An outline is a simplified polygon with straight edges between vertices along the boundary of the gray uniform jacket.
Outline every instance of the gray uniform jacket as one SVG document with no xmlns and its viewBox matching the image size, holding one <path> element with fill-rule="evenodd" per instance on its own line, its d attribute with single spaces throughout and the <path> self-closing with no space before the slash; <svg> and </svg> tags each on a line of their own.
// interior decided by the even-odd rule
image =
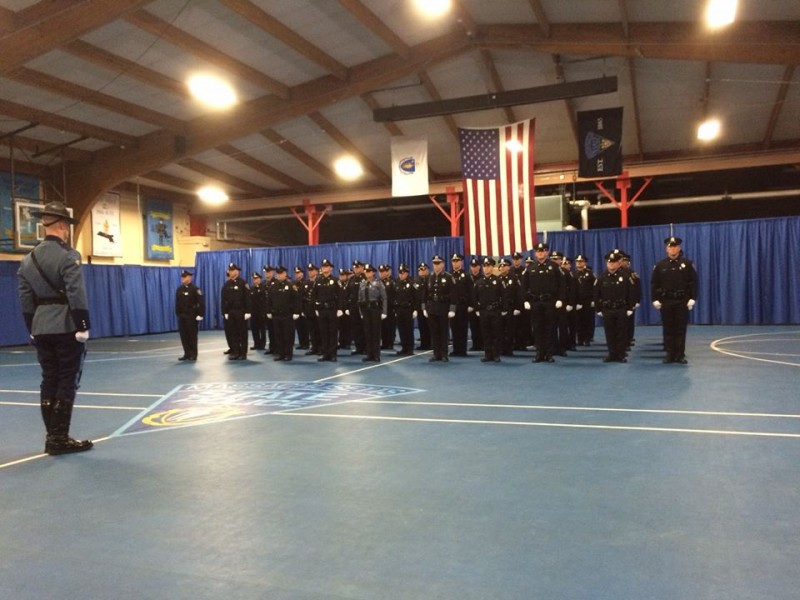
<svg viewBox="0 0 800 600">
<path fill-rule="evenodd" d="M 81 254 L 55 236 L 48 236 L 33 251 L 22 260 L 18 272 L 18 292 L 26 325 L 32 335 L 69 333 L 88 330 L 90 326 L 87 299 L 81 268 Z M 30 257 L 34 253 L 43 272 L 54 286 L 63 293 L 59 294 L 46 282 Z"/>
</svg>

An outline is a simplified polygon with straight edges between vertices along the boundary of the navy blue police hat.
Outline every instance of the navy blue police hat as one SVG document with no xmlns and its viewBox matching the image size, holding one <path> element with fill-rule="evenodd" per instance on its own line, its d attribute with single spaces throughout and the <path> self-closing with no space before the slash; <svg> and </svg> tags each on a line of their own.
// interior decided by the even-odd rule
<svg viewBox="0 0 800 600">
<path fill-rule="evenodd" d="M 575 262 L 582 261 L 586 262 L 586 256 L 580 253 L 575 256 Z"/>
<path fill-rule="evenodd" d="M 362 267 L 365 265 L 358 260 L 354 260 L 352 263 L 352 267 L 354 268 L 358 267 Z"/>
<path fill-rule="evenodd" d="M 335 266 L 326 258 L 321 261 L 321 266 L 325 266 L 332 267 Z"/>
<path fill-rule="evenodd" d="M 454 253 L 451 257 L 451 261 L 463 261 L 464 256 L 458 253 Z"/>
<path fill-rule="evenodd" d="M 522 254 L 518 251 L 517 251 L 512 254 L 512 258 L 515 259 L 521 259 L 523 258 Z"/>
<path fill-rule="evenodd" d="M 548 244 L 544 242 L 539 242 L 534 248 L 535 251 L 549 251 L 549 246 Z"/>
<path fill-rule="evenodd" d="M 270 265 L 264 265 L 263 267 L 263 271 L 266 272 L 272 272 L 274 271 L 274 267 Z"/>
<path fill-rule="evenodd" d="M 418 271 L 423 270 L 428 270 L 428 266 L 425 262 L 421 262 L 418 266 Z"/>
<path fill-rule="evenodd" d="M 440 255 L 436 254 L 438 255 L 434 255 L 431 260 L 433 264 L 434 263 L 440 263 L 444 262 L 443 258 Z"/>
<path fill-rule="evenodd" d="M 252 274 L 252 278 L 262 279 L 261 278 L 261 274 L 258 272 L 253 272 Z"/>
<path fill-rule="evenodd" d="M 486 257 L 483 261 L 483 265 L 486 266 L 495 266 L 496 262 L 494 258 L 490 257 Z"/>
<path fill-rule="evenodd" d="M 409 268 L 406 264 L 402 263 L 401 263 L 398 268 L 398 272 L 401 273 L 410 273 Z"/>
<path fill-rule="evenodd" d="M 371 272 L 375 272 L 376 270 L 376 269 L 372 264 L 368 263 L 365 266 L 364 264 L 365 271 Z"/>
<path fill-rule="evenodd" d="M 227 268 L 229 270 L 227 271 L 237 270 L 241 271 L 240 267 L 233 262 L 230 262 Z"/>
<path fill-rule="evenodd" d="M 281 265 L 280 265 L 275 268 L 275 272 L 278 273 L 278 274 L 287 272 L 287 268 Z"/>
<path fill-rule="evenodd" d="M 180 273 L 181 277 L 192 276 L 193 276 L 193 273 L 185 269 Z"/>
<path fill-rule="evenodd" d="M 668 246 L 680 246 L 682 243 L 682 239 L 678 237 L 672 236 L 670 236 L 664 240 L 664 243 Z"/>
<path fill-rule="evenodd" d="M 620 260 L 621 260 L 622 256 L 621 255 L 617 250 L 613 250 L 605 255 L 605 260 L 608 262 L 616 262 Z"/>
<path fill-rule="evenodd" d="M 480 266 L 481 264 L 481 263 L 478 259 L 478 258 L 473 257 L 470 262 L 470 265 L 473 266 Z"/>
</svg>

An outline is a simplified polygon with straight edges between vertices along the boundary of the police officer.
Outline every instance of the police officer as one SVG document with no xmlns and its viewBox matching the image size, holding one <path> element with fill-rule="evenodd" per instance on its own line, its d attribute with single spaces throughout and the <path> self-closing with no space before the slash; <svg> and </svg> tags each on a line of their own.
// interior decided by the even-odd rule
<svg viewBox="0 0 800 600">
<path fill-rule="evenodd" d="M 550 254 L 551 261 L 557 265 L 562 279 L 563 291 L 563 306 L 557 308 L 555 312 L 555 322 L 552 335 L 551 344 L 552 353 L 559 356 L 567 356 L 567 348 L 569 344 L 568 335 L 568 314 L 573 308 L 571 302 L 575 302 L 572 297 L 573 291 L 562 267 L 564 255 L 559 251 L 552 251 Z"/>
<path fill-rule="evenodd" d="M 176 291 L 175 309 L 178 322 L 179 333 L 184 353 L 178 360 L 183 361 L 196 361 L 198 354 L 198 323 L 203 320 L 205 309 L 205 300 L 201 290 L 192 283 L 193 273 L 184 269 L 181 273 L 181 284 Z"/>
<path fill-rule="evenodd" d="M 228 278 L 222 288 L 221 293 L 221 308 L 224 318 L 224 326 L 231 350 L 228 360 L 246 360 L 248 344 L 247 322 L 251 316 L 251 297 L 249 287 L 246 281 L 240 277 L 240 267 L 231 261 L 228 266 Z"/>
<path fill-rule="evenodd" d="M 18 293 L 25 323 L 35 346 L 42 373 L 40 392 L 41 415 L 46 429 L 45 453 L 56 455 L 86 451 L 93 447 L 93 441 L 79 441 L 69 437 L 69 432 L 74 402 L 79 383 L 90 327 L 90 318 L 80 263 L 81 255 L 69 245 L 70 226 L 78 223 L 61 202 L 49 202 L 42 209 L 31 213 L 44 225 L 45 238 L 31 253 L 24 257 L 18 270 Z"/>
<path fill-rule="evenodd" d="M 615 250 L 605 255 L 607 269 L 596 279 L 594 290 L 594 300 L 598 316 L 602 316 L 608 350 L 608 354 L 603 358 L 603 362 L 627 362 L 627 317 L 633 314 L 633 309 L 635 304 L 633 283 L 629 273 L 621 268 L 622 255 Z"/>
<path fill-rule="evenodd" d="M 383 264 L 378 267 L 380 281 L 384 286 L 387 295 L 388 313 L 387 317 L 381 322 L 381 349 L 393 350 L 396 333 L 396 321 L 393 307 L 395 302 L 396 286 L 394 279 L 392 277 L 392 267 L 388 264 Z"/>
<path fill-rule="evenodd" d="M 482 362 L 499 362 L 502 351 L 503 328 L 502 323 L 502 314 L 507 306 L 505 297 L 507 289 L 502 283 L 500 279 L 494 272 L 496 261 L 490 257 L 486 257 L 483 262 L 483 277 L 477 280 L 473 289 L 473 301 L 476 314 L 481 322 L 484 345 L 484 355 L 481 359 Z"/>
<path fill-rule="evenodd" d="M 364 328 L 361 322 L 361 315 L 358 302 L 358 296 L 361 282 L 365 280 L 364 268 L 364 264 L 358 260 L 354 260 L 352 264 L 353 274 L 348 280 L 346 289 L 347 303 L 345 314 L 349 316 L 350 326 L 350 333 L 352 337 L 354 345 L 354 349 L 350 355 L 361 355 L 365 354 L 365 341 Z"/>
<path fill-rule="evenodd" d="M 268 297 L 276 281 L 275 276 L 275 268 L 271 265 L 263 265 L 264 278 L 263 283 L 266 292 L 266 296 Z M 265 314 L 265 318 L 268 340 L 268 347 L 265 348 L 265 354 L 272 354 L 274 347 L 274 325 L 271 319 L 266 319 L 266 312 Z"/>
<path fill-rule="evenodd" d="M 287 269 L 283 266 L 277 266 L 275 270 L 276 278 L 267 300 L 267 318 L 272 320 L 275 339 L 275 346 L 272 353 L 274 361 L 292 361 L 293 353 L 295 333 L 294 322 L 299 319 L 301 308 L 300 295 L 295 286 L 287 278 Z"/>
<path fill-rule="evenodd" d="M 386 319 L 388 314 L 388 306 L 386 289 L 383 283 L 375 278 L 376 268 L 372 265 L 367 263 L 364 267 L 364 278 L 360 281 L 358 295 L 358 303 L 361 316 L 361 322 L 364 330 L 365 348 L 365 355 L 362 362 L 380 362 L 381 330 L 381 321 Z"/>
<path fill-rule="evenodd" d="M 302 308 L 301 319 L 306 318 L 309 340 L 309 347 L 304 355 L 315 355 L 319 354 L 320 343 L 319 326 L 316 314 L 316 309 L 313 303 L 312 294 L 314 283 L 319 273 L 317 266 L 313 263 L 308 263 L 307 267 L 308 271 L 308 279 L 303 280 L 300 291 Z"/>
<path fill-rule="evenodd" d="M 562 345 L 565 355 L 567 350 L 576 350 L 576 316 L 577 294 L 577 279 L 574 277 L 571 268 L 572 259 L 564 254 L 561 261 L 561 268 L 565 278 L 565 288 L 566 330 L 565 343 Z"/>
<path fill-rule="evenodd" d="M 442 361 L 448 362 L 449 322 L 455 315 L 455 284 L 451 275 L 444 270 L 444 259 L 436 254 L 432 259 L 433 271 L 426 280 L 424 302 L 422 306 L 423 315 L 427 317 L 430 331 L 433 355 L 428 362 Z"/>
<path fill-rule="evenodd" d="M 320 354 L 318 361 L 337 361 L 338 335 L 338 325 L 339 319 L 343 314 L 341 308 L 343 300 L 342 295 L 342 288 L 339 283 L 331 274 L 333 264 L 327 259 L 323 259 L 320 265 L 321 272 L 315 279 L 311 294 L 311 302 L 315 308 L 320 334 L 319 350 Z"/>
<path fill-rule="evenodd" d="M 409 267 L 401 262 L 398 268 L 398 278 L 395 283 L 394 310 L 400 342 L 400 349 L 396 352 L 400 357 L 414 354 L 414 320 L 417 316 L 417 291 L 413 281 L 409 277 Z"/>
<path fill-rule="evenodd" d="M 501 314 L 502 330 L 502 356 L 514 356 L 513 352 L 516 338 L 515 334 L 516 320 L 521 314 L 523 306 L 522 305 L 521 284 L 511 270 L 511 261 L 505 258 L 501 258 L 498 262 L 499 271 L 498 276 L 505 289 L 504 294 L 504 306 Z"/>
<path fill-rule="evenodd" d="M 472 303 L 468 308 L 469 314 L 469 329 L 472 342 L 469 351 L 483 351 L 483 346 L 480 317 L 475 314 L 475 307 Z M 473 288 L 477 281 L 483 277 L 481 266 L 481 262 L 477 258 L 473 257 L 470 261 L 470 280 Z M 471 301 L 474 301 L 474 297 L 471 297 Z"/>
<path fill-rule="evenodd" d="M 595 317 L 594 302 L 593 298 L 595 275 L 588 267 L 585 254 L 576 254 L 575 259 L 576 269 L 573 274 L 576 280 L 576 338 L 578 346 L 589 346 L 592 338 L 592 334 Z"/>
<path fill-rule="evenodd" d="M 555 326 L 556 310 L 563 307 L 564 289 L 563 277 L 560 272 L 560 268 L 548 258 L 549 245 L 545 243 L 539 243 L 535 248 L 535 260 L 525 272 L 521 283 L 523 294 L 525 310 L 530 311 L 531 321 L 536 349 L 532 362 L 554 362 L 550 350 L 553 330 Z"/>
<path fill-rule="evenodd" d="M 338 348 L 343 349 L 350 349 L 352 340 L 350 316 L 344 312 L 348 312 L 346 292 L 349 280 L 352 276 L 352 271 L 346 268 L 340 268 L 338 274 L 338 282 L 343 294 L 341 301 L 341 309 L 342 313 L 339 317 L 338 322 Z"/>
<path fill-rule="evenodd" d="M 687 364 L 685 353 L 686 332 L 688 324 L 688 312 L 693 309 L 696 302 L 697 286 L 697 275 L 692 262 L 683 256 L 681 249 L 682 239 L 672 236 L 665 239 L 667 257 L 658 262 L 654 267 L 651 279 L 651 295 L 653 307 L 661 311 L 665 356 L 663 363 L 672 363 Z"/>
<path fill-rule="evenodd" d="M 295 322 L 295 327 L 298 343 L 297 350 L 309 350 L 310 338 L 309 323 L 306 317 L 306 314 L 302 307 L 303 297 L 305 290 L 305 273 L 301 266 L 295 266 L 294 271 L 294 279 L 293 286 L 298 293 L 301 299 L 301 309 L 299 318 Z"/>
<path fill-rule="evenodd" d="M 451 356 L 467 357 L 468 316 L 472 293 L 472 282 L 469 276 L 463 269 L 463 255 L 455 252 L 451 257 L 451 275 L 455 284 L 454 293 L 455 315 L 450 321 L 453 345 Z"/>
<path fill-rule="evenodd" d="M 252 314 L 251 313 L 250 326 L 253 339 L 253 345 L 250 349 L 259 350 L 266 350 L 267 328 L 266 308 L 267 302 L 267 286 L 262 282 L 262 278 L 260 272 L 252 272 L 252 285 L 250 289 Z"/>
<path fill-rule="evenodd" d="M 418 350 L 431 350 L 431 337 L 428 317 L 424 314 L 422 306 L 425 300 L 429 270 L 426 262 L 421 262 L 417 268 L 417 277 L 415 281 L 415 285 L 417 290 L 417 300 L 419 304 L 417 308 L 417 323 L 419 331 L 420 343 L 417 347 Z"/>
</svg>

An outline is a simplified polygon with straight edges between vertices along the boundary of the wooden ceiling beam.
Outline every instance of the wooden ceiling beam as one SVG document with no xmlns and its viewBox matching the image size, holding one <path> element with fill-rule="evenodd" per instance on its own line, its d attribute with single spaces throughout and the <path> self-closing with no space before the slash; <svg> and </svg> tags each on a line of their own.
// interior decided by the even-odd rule
<svg viewBox="0 0 800 600">
<path fill-rule="evenodd" d="M 180 189 L 186 190 L 187 194 L 193 195 L 200 186 L 195 181 L 156 171 L 152 171 L 136 177 L 148 180 Z"/>
<path fill-rule="evenodd" d="M 628 38 L 630 34 L 630 24 L 627 6 L 627 0 L 618 0 L 618 2 L 620 13 L 621 24 L 623 37 Z"/>
<path fill-rule="evenodd" d="M 49 178 L 52 174 L 49 166 L 42 165 L 35 163 L 25 161 L 21 161 L 15 158 L 13 162 L 8 158 L 0 158 L 0 171 L 23 173 L 30 175 L 37 176 L 45 179 Z"/>
<path fill-rule="evenodd" d="M 217 147 L 216 150 L 236 161 L 284 185 L 291 190 L 298 192 L 308 192 L 310 188 L 300 181 L 291 177 L 269 165 L 258 160 L 241 150 L 230 144 L 224 144 Z"/>
<path fill-rule="evenodd" d="M 3 7 L 0 7 L 0 35 L 4 35 L 11 31 L 13 31 L 15 27 L 15 13 L 12 11 Z"/>
<path fill-rule="evenodd" d="M 219 2 L 271 35 L 296 52 L 325 69 L 339 79 L 345 81 L 348 76 L 348 68 L 323 51 L 257 6 L 248 0 L 219 0 Z"/>
<path fill-rule="evenodd" d="M 726 28 L 724 32 L 711 35 L 695 23 L 630 23 L 628 39 L 621 35 L 619 25 L 612 23 L 589 23 L 553 24 L 547 37 L 534 24 L 515 24 L 489 25 L 481 27 L 475 43 L 487 47 L 528 47 L 536 51 L 550 54 L 633 57 L 637 58 L 734 62 L 748 64 L 800 64 L 800 21 L 758 22 L 739 21 Z"/>
<path fill-rule="evenodd" d="M 331 181 L 335 181 L 338 179 L 331 169 L 316 159 L 282 136 L 277 131 L 268 128 L 260 132 L 260 134 L 291 156 L 310 169 L 316 172 L 325 178 Z"/>
<path fill-rule="evenodd" d="M 126 21 L 139 28 L 150 33 L 160 39 L 168 42 L 199 58 L 207 61 L 219 68 L 245 80 L 283 99 L 290 99 L 290 92 L 287 86 L 256 69 L 226 54 L 215 47 L 194 37 L 180 29 L 144 10 L 140 10 L 126 15 Z"/>
<path fill-rule="evenodd" d="M 638 98 L 638 90 L 636 76 L 636 70 L 634 67 L 634 59 L 627 58 L 626 62 L 630 85 L 632 100 L 632 104 L 634 115 L 635 136 L 637 142 L 638 160 L 642 160 L 645 150 L 643 146 L 642 132 L 640 112 Z"/>
<path fill-rule="evenodd" d="M 533 11 L 536 18 L 537 25 L 541 33 L 544 38 L 549 38 L 551 25 L 546 13 L 541 3 L 541 0 L 529 0 L 529 3 Z"/>
<path fill-rule="evenodd" d="M 471 37 L 476 34 L 479 26 L 470 13 L 463 4 L 463 0 L 453 0 L 453 13 L 455 14 L 457 23 L 463 28 L 467 36 Z"/>
<path fill-rule="evenodd" d="M 227 173 L 219 169 L 215 168 L 193 159 L 184 159 L 176 162 L 180 166 L 199 173 L 204 176 L 251 194 L 262 195 L 266 195 L 277 192 L 275 190 L 269 190 L 245 180 Z"/>
<path fill-rule="evenodd" d="M 575 146 L 577 148 L 579 144 L 579 135 L 577 123 L 577 115 L 572 100 L 568 98 L 563 100 L 563 104 L 565 108 L 567 121 L 570 125 L 573 135 Z M 559 83 L 566 83 L 566 76 L 560 55 L 552 55 L 556 76 L 556 81 Z"/>
<path fill-rule="evenodd" d="M 408 45 L 390 28 L 359 0 L 339 0 L 339 3 L 347 10 L 371 33 L 375 35 L 397 54 L 406 60 L 410 57 L 411 51 Z"/>
<path fill-rule="evenodd" d="M 14 15 L 12 30 L 0 39 L 0 74 L 4 74 L 75 39 L 151 2 L 151 0 L 100 0 L 72 2 L 60 0 L 42 0 L 42 1 Z"/>
<path fill-rule="evenodd" d="M 0 114 L 24 121 L 35 122 L 42 126 L 69 132 L 121 146 L 134 147 L 138 141 L 136 137 L 86 123 L 5 100 L 0 100 Z"/>
<path fill-rule="evenodd" d="M 426 71 L 421 70 L 417 73 L 423 85 L 428 93 L 436 103 L 444 100 L 430 77 Z M 444 115 L 443 117 L 448 129 L 456 142 L 459 143 L 458 125 L 452 115 Z"/>
<path fill-rule="evenodd" d="M 56 144 L 18 135 L 2 138 L 4 132 L 0 131 L 0 144 L 4 146 L 11 146 L 23 150 L 26 154 L 31 153 L 26 157 L 33 158 L 33 155 L 41 155 L 48 154 L 51 149 L 59 149 L 52 154 L 55 156 L 62 156 L 64 159 L 84 163 L 89 163 L 92 159 L 92 153 L 87 151 L 68 147 L 61 147 L 63 144 Z"/>
<path fill-rule="evenodd" d="M 189 97 L 189 93 L 186 84 L 164 75 L 156 71 L 124 58 L 81 40 L 74 40 L 61 49 L 80 59 L 105 69 L 113 73 L 123 75 L 137 80 L 148 85 L 183 98 Z"/>
<path fill-rule="evenodd" d="M 381 108 L 379 103 L 371 93 L 366 93 L 361 95 L 362 100 L 364 101 L 371 111 Z M 404 134 L 400 128 L 395 122 L 389 121 L 384 121 L 383 124 L 387 131 L 393 136 L 403 136 Z"/>
<path fill-rule="evenodd" d="M 503 84 L 495 63 L 489 50 L 482 47 L 479 52 L 485 68 L 489 75 L 492 86 L 490 91 L 501 92 L 505 91 Z M 512 107 L 502 107 L 508 123 L 513 123 L 518 122 Z"/>
<path fill-rule="evenodd" d="M 20 67 L 6 74 L 7 78 L 85 103 L 93 105 L 173 132 L 182 133 L 184 129 L 184 122 L 158 112 L 82 86 L 33 70 L 24 67 Z"/>
<path fill-rule="evenodd" d="M 795 65 L 788 65 L 785 69 L 781 83 L 779 87 L 776 99 L 773 105 L 768 123 L 763 140 L 763 146 L 766 150 L 771 146 L 774 133 L 779 118 L 781 114 L 788 91 L 795 72 Z"/>
<path fill-rule="evenodd" d="M 340 130 L 320 113 L 316 111 L 309 114 L 308 117 L 330 137 L 340 145 L 345 150 L 356 158 L 364 165 L 365 169 L 369 172 L 380 182 L 386 182 L 391 180 L 390 176 L 386 173 L 373 161 L 365 154 Z"/>
</svg>

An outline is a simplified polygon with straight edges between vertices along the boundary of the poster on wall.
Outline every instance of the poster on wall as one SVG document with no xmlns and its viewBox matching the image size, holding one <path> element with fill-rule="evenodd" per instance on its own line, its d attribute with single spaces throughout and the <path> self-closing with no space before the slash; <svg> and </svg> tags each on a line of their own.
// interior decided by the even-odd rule
<svg viewBox="0 0 800 600">
<path fill-rule="evenodd" d="M 29 202 L 37 202 L 40 197 L 40 185 L 39 178 L 17 173 L 0 172 L 0 251 L 11 252 L 16 250 L 16 236 L 15 226 L 16 220 L 15 203 L 16 199 Z"/>
<path fill-rule="evenodd" d="M 92 207 L 92 255 L 100 257 L 123 257 L 120 222 L 119 194 L 107 193 Z"/>
<path fill-rule="evenodd" d="M 145 237 L 147 258 L 154 260 L 170 260 L 174 258 L 172 205 L 168 202 L 156 199 L 148 199 L 146 205 L 146 228 Z"/>
<path fill-rule="evenodd" d="M 14 199 L 14 246 L 16 250 L 28 251 L 34 248 L 45 236 L 45 231 L 43 226 L 39 217 L 33 215 L 36 212 L 42 210 L 43 205 L 38 202 L 33 202 L 26 199 Z M 74 239 L 74 226 L 70 226 L 70 239 Z M 67 207 L 68 214 L 73 215 L 73 208 Z"/>
</svg>

